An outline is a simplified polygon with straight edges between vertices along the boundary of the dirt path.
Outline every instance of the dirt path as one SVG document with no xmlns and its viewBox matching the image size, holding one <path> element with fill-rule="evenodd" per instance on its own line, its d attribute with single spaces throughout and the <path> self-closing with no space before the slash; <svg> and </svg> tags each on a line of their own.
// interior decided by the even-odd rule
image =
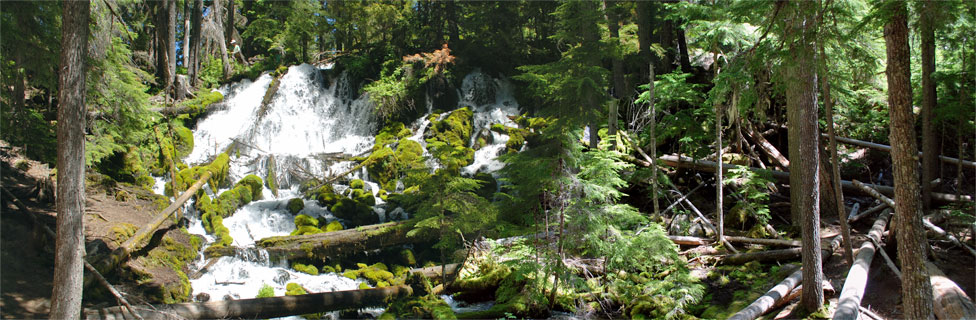
<svg viewBox="0 0 976 320">
<path fill-rule="evenodd" d="M 53 240 L 39 232 L 35 235 L 33 221 L 3 196 L 0 211 L 0 262 L 0 319 L 46 318 L 49 311 L 53 269 Z M 137 228 L 149 222 L 161 206 L 169 203 L 157 198 L 150 191 L 114 183 L 90 175 L 86 189 L 86 213 L 84 217 L 87 257 L 91 261 L 113 250 L 124 238 L 122 231 L 127 228 Z M 188 246 L 189 236 L 171 223 L 166 223 L 145 250 L 135 253 L 135 257 L 125 264 L 124 272 L 115 272 L 105 276 L 134 302 L 160 302 L 161 293 L 166 294 L 182 284 L 176 269 L 159 265 L 156 258 L 168 253 L 162 240 L 167 237 L 179 245 Z M 0 140 L 0 183 L 31 210 L 42 222 L 55 229 L 56 211 L 52 202 L 39 199 L 35 188 L 39 181 L 49 176 L 51 170 L 42 164 L 23 158 L 17 148 L 11 148 Z M 115 305 L 114 299 L 109 299 L 100 287 L 92 286 L 85 294 L 85 307 L 102 304 Z M 151 280 L 137 283 L 131 280 L 139 276 L 145 278 L 147 273 Z"/>
</svg>

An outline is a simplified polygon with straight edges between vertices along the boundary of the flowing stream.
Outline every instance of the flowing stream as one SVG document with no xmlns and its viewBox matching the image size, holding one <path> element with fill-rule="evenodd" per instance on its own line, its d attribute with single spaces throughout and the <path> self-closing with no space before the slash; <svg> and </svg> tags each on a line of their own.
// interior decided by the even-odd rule
<svg viewBox="0 0 976 320">
<path fill-rule="evenodd" d="M 212 263 L 197 279 L 191 279 L 192 295 L 196 300 L 252 299 L 264 285 L 272 286 L 276 295 L 284 295 L 286 284 L 294 281 L 311 292 L 322 292 L 358 289 L 365 279 L 352 280 L 336 273 L 325 273 L 315 276 L 290 269 L 288 261 L 272 261 L 265 252 L 253 248 L 257 240 L 272 236 L 288 235 L 295 229 L 294 218 L 285 208 L 289 199 L 301 197 L 297 185 L 305 179 L 343 172 L 353 166 L 349 161 L 328 161 L 338 154 L 359 155 L 371 150 L 378 125 L 372 113 L 367 96 L 356 93 L 345 75 L 329 77 L 331 70 L 304 64 L 290 67 L 280 79 L 280 85 L 267 106 L 262 108 L 262 102 L 274 79 L 266 73 L 253 81 L 246 80 L 219 88 L 224 95 L 226 108 L 211 113 L 198 121 L 194 131 L 195 148 L 184 162 L 193 165 L 205 164 L 234 143 L 237 150 L 231 155 L 230 178 L 236 181 L 249 174 L 267 178 L 269 163 L 273 161 L 279 187 L 277 196 L 265 187 L 262 200 L 251 202 L 223 220 L 234 240 L 233 246 L 243 248 L 235 256 L 218 258 L 215 262 L 204 259 L 202 251 L 195 268 L 203 268 L 208 262 Z M 482 171 L 494 174 L 504 165 L 496 159 L 504 150 L 509 136 L 490 131 L 491 124 L 516 125 L 508 118 L 518 114 L 518 104 L 514 97 L 510 82 L 475 71 L 465 77 L 459 90 L 459 107 L 470 107 L 475 112 L 470 146 L 474 147 L 479 133 L 489 138 L 487 144 L 476 150 L 474 162 L 461 170 L 468 176 Z M 189 232 L 203 236 L 209 244 L 215 239 L 206 233 L 192 205 L 188 204 Z M 319 206 L 316 201 L 307 200 L 301 213 L 331 221 L 336 219 L 327 209 Z M 413 135 L 409 138 L 426 145 L 422 137 L 430 124 L 425 115 L 412 124 Z M 349 176 L 365 180 L 368 189 L 375 195 L 379 188 L 364 169 Z M 383 222 L 386 210 L 403 210 L 398 208 L 386 208 L 386 204 L 377 198 L 375 210 Z M 383 309 L 370 309 L 361 311 L 377 316 Z M 336 184 L 335 189 L 341 192 L 346 186 Z M 436 169 L 436 159 L 427 161 Z M 225 190 L 207 190 L 213 195 Z"/>
</svg>

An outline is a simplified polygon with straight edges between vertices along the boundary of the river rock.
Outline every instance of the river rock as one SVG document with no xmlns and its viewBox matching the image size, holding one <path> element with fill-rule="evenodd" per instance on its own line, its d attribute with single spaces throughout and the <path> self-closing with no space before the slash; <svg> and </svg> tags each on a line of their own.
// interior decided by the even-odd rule
<svg viewBox="0 0 976 320">
<path fill-rule="evenodd" d="M 284 285 L 289 281 L 291 276 L 290 273 L 284 270 L 278 270 L 277 275 L 272 279 L 275 283 L 280 285 Z"/>
</svg>

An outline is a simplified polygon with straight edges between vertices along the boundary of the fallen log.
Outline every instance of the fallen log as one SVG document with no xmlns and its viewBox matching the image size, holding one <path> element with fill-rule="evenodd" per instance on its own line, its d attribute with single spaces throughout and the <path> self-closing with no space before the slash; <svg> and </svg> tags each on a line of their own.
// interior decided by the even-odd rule
<svg viewBox="0 0 976 320">
<path fill-rule="evenodd" d="M 792 289 L 800 283 L 802 279 L 802 268 L 798 268 L 797 270 L 747 307 L 730 317 L 729 320 L 752 320 L 757 318 L 768 311 L 778 302 L 789 296 Z"/>
<path fill-rule="evenodd" d="M 933 294 L 933 311 L 938 319 L 976 319 L 976 308 L 972 301 L 958 285 L 946 276 L 937 266 L 930 262 L 925 262 L 930 274 L 930 282 L 932 286 Z"/>
<path fill-rule="evenodd" d="M 410 269 L 408 273 L 413 274 L 421 275 L 428 278 L 432 279 L 436 279 L 441 277 L 442 273 L 442 266 L 438 265 L 436 266 Z M 453 274 L 459 271 L 460 264 L 456 263 L 451 264 L 447 264 L 444 268 L 448 274 Z"/>
<path fill-rule="evenodd" d="M 715 172 L 715 162 L 706 160 L 696 160 L 689 157 L 673 155 L 665 155 L 658 158 L 661 163 L 669 166 L 683 168 L 691 169 L 704 172 Z M 940 193 L 932 193 L 932 199 L 943 203 L 964 202 L 970 202 L 974 199 L 969 196 L 958 196 L 950 194 Z M 754 172 L 774 178 L 778 180 L 785 181 L 789 181 L 789 173 L 780 171 L 759 169 L 760 168 L 745 167 Z M 873 185 L 872 183 L 871 187 L 887 195 L 894 195 L 894 188 L 889 186 Z M 855 187 L 851 181 L 841 180 L 842 188 L 846 191 L 850 191 L 865 192 L 861 189 Z M 725 171 L 740 167 L 738 165 L 722 163 L 722 167 Z M 643 165 L 643 161 L 637 163 Z"/>
<path fill-rule="evenodd" d="M 954 245 L 962 247 L 975 257 L 976 255 L 976 250 L 967 244 L 962 242 L 953 235 L 949 234 L 939 227 L 934 225 L 929 220 L 922 219 L 925 228 L 936 233 L 937 234 L 953 243 Z M 864 192 L 868 193 L 879 200 L 883 203 L 892 208 L 895 208 L 895 202 L 891 199 L 879 193 L 870 187 L 854 179 L 853 184 Z"/>
<path fill-rule="evenodd" d="M 838 306 L 834 314 L 833 320 L 843 319 L 857 320 L 860 312 L 859 307 L 863 296 L 869 270 L 876 248 L 873 242 L 880 242 L 889 219 L 891 215 L 891 209 L 885 209 L 880 216 L 876 219 L 874 224 L 868 235 L 871 240 L 863 242 L 852 265 L 842 288 Z"/>
<path fill-rule="evenodd" d="M 701 238 L 689 236 L 684 236 L 668 235 L 669 239 L 676 244 L 681 245 L 705 245 L 706 241 Z"/>
<path fill-rule="evenodd" d="M 146 320 L 161 319 L 214 319 L 237 318 L 268 318 L 351 309 L 358 309 L 375 306 L 385 306 L 388 300 L 408 296 L 414 294 L 412 288 L 405 285 L 380 288 L 316 293 L 301 295 L 261 298 L 193 303 L 168 304 L 134 308 Z M 85 318 L 90 319 L 127 319 L 118 307 L 99 309 L 90 309 L 85 311 Z"/>
<path fill-rule="evenodd" d="M 887 204 L 882 203 L 867 210 L 859 213 L 855 215 L 849 219 L 849 222 L 855 222 L 863 218 L 864 217 L 868 216 L 877 212 L 879 212 L 886 208 L 887 208 Z"/>
<path fill-rule="evenodd" d="M 743 264 L 752 261 L 760 261 L 758 262 L 788 260 L 795 259 L 801 256 L 801 246 L 796 248 L 768 250 L 764 251 L 750 252 L 724 255 L 720 257 L 719 263 L 728 265 Z M 840 244 L 841 237 L 834 236 L 830 242 L 821 246 L 821 256 L 822 260 L 826 260 Z"/>
<path fill-rule="evenodd" d="M 733 243 L 742 243 L 757 244 L 769 246 L 779 246 L 794 247 L 798 247 L 802 246 L 802 242 L 797 240 L 775 239 L 769 239 L 753 238 L 734 236 L 725 236 L 726 240 Z"/>
<path fill-rule="evenodd" d="M 891 147 L 887 145 L 879 144 L 865 141 L 842 137 L 836 137 L 836 141 L 848 144 L 885 151 L 890 153 Z M 944 162 L 959 165 L 963 165 L 967 166 L 971 168 L 976 168 L 976 162 L 964 160 L 962 160 L 941 155 L 939 155 L 939 159 Z M 922 157 L 922 152 L 919 152 L 919 157 Z"/>
<path fill-rule="evenodd" d="M 683 201 L 691 207 L 693 211 L 699 216 L 708 228 L 712 230 L 717 237 L 719 234 L 718 230 L 701 212 L 691 201 L 684 197 Z M 719 237 L 718 242 L 722 243 L 728 250 L 734 253 L 739 253 L 724 237 Z"/>
<path fill-rule="evenodd" d="M 412 222 L 406 221 L 370 225 L 338 231 L 309 235 L 287 236 L 279 236 L 261 239 L 256 242 L 257 246 L 266 250 L 272 258 L 289 260 L 297 258 L 306 258 L 313 257 L 328 258 L 346 256 L 378 248 L 383 248 L 428 240 L 432 235 L 427 235 L 408 238 L 406 234 Z M 238 248 L 228 247 L 210 251 L 211 256 L 225 256 L 234 255 Z"/>
</svg>

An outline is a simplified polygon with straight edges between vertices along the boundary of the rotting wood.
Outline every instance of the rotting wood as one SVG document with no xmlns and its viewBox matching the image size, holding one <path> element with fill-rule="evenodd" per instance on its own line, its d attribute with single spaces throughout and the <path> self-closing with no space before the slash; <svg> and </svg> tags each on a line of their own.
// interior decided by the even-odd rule
<svg viewBox="0 0 976 320">
<path fill-rule="evenodd" d="M 413 274 L 421 275 L 428 278 L 433 279 L 440 278 L 444 271 L 442 271 L 442 266 L 438 265 L 438 266 L 427 267 L 410 269 L 408 273 Z M 443 266 L 448 274 L 454 274 L 460 271 L 460 267 L 461 265 L 457 263 L 454 263 Z"/>
<path fill-rule="evenodd" d="M 856 202 L 853 205 L 846 218 L 848 222 L 850 222 L 852 217 L 856 216 L 860 208 L 860 203 Z"/>
<path fill-rule="evenodd" d="M 769 311 L 776 302 L 788 296 L 793 288 L 797 286 L 802 279 L 802 267 L 798 269 L 751 304 L 728 319 L 733 320 L 752 320 L 757 318 L 763 314 Z"/>
<path fill-rule="evenodd" d="M 865 286 L 867 282 L 868 273 L 876 248 L 871 240 L 862 243 L 862 244 L 844 282 L 836 311 L 835 311 L 833 319 L 838 320 L 857 320 L 860 311 L 859 307 L 864 293 Z M 891 215 L 891 209 L 885 209 L 876 220 L 868 235 L 868 237 L 876 242 L 880 242 L 889 218 Z"/>
<path fill-rule="evenodd" d="M 925 228 L 936 233 L 937 234 L 953 243 L 954 245 L 962 247 L 972 255 L 976 257 L 976 250 L 967 244 L 962 242 L 953 235 L 949 234 L 939 227 L 924 219 L 922 219 Z M 885 196 L 868 186 L 856 180 L 853 180 L 854 185 L 876 198 L 893 209 L 896 203 L 891 199 Z M 933 199 L 935 198 L 935 194 L 933 192 Z"/>
<path fill-rule="evenodd" d="M 933 292 L 933 311 L 938 319 L 976 319 L 976 308 L 972 301 L 960 287 L 943 273 L 937 266 L 930 262 L 925 262 L 930 274 L 930 281 Z"/>
<path fill-rule="evenodd" d="M 156 305 L 148 307 L 137 307 L 136 311 L 147 320 L 166 319 L 214 319 L 237 318 L 272 318 L 285 316 L 361 308 L 375 306 L 385 306 L 388 300 L 412 295 L 413 291 L 411 287 L 404 285 L 357 290 L 314 293 L 301 295 L 207 302 L 201 303 L 187 303 Z M 125 319 L 119 307 L 110 308 L 86 310 L 84 316 L 88 319 Z"/>
<path fill-rule="evenodd" d="M 88 261 L 84 261 L 84 269 L 88 270 L 90 275 L 107 289 L 117 300 L 124 307 L 137 319 L 142 320 L 143 318 L 134 312 L 134 308 L 130 304 L 115 287 L 108 282 Z M 7 200 L 14 204 L 18 209 L 27 215 L 35 226 L 40 226 L 44 233 L 53 240 L 56 238 L 56 234 L 48 225 L 44 224 L 23 203 L 6 188 L 0 187 Z M 119 312 L 123 312 L 121 307 Z"/>
<path fill-rule="evenodd" d="M 746 135 L 752 139 L 760 149 L 765 154 L 778 166 L 784 169 L 789 169 L 789 160 L 781 153 L 767 140 L 761 135 L 756 133 L 749 125 L 744 126 Z"/>
<path fill-rule="evenodd" d="M 715 162 L 706 160 L 696 160 L 689 157 L 673 155 L 665 155 L 658 158 L 659 162 L 668 166 L 691 169 L 704 172 L 714 172 L 715 168 Z M 965 195 L 960 196 L 942 193 L 932 193 L 933 200 L 944 203 L 963 202 L 969 202 L 974 201 L 972 197 Z M 766 170 L 750 167 L 744 167 L 750 170 L 757 173 L 770 176 L 778 180 L 784 181 L 788 181 L 789 177 L 789 173 L 780 171 L 770 170 Z M 841 180 L 842 186 L 845 191 L 854 191 L 863 192 L 862 189 L 855 187 L 851 181 Z M 894 194 L 894 188 L 889 186 L 873 185 L 869 185 L 884 194 Z M 741 166 L 733 164 L 722 164 L 723 170 L 732 170 Z M 643 161 L 635 162 L 643 166 L 647 163 Z"/>
<path fill-rule="evenodd" d="M 891 151 L 891 146 L 876 143 L 859 140 L 843 137 L 837 136 L 836 140 L 843 143 L 848 144 L 869 148 L 880 150 L 887 152 Z M 972 168 L 976 168 L 976 162 L 972 161 L 962 160 L 956 158 L 948 157 L 943 155 L 939 155 L 939 159 L 944 162 L 953 164 L 962 165 Z M 923 153 L 919 151 L 919 156 L 921 157 Z"/>
<path fill-rule="evenodd" d="M 706 240 L 701 238 L 689 236 L 668 235 L 669 239 L 676 244 L 681 245 L 703 245 L 707 244 Z"/>
</svg>

